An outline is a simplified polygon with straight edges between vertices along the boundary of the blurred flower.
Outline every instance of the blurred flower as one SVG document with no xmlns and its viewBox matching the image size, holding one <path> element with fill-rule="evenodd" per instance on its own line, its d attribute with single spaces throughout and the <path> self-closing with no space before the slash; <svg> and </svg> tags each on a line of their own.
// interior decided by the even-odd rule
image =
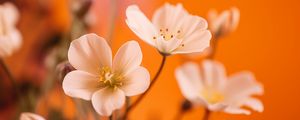
<svg viewBox="0 0 300 120">
<path fill-rule="evenodd" d="M 83 19 L 84 23 L 88 26 L 91 26 L 96 25 L 97 20 L 96 13 L 93 11 L 88 11 L 90 12 L 86 13 L 85 17 Z"/>
<path fill-rule="evenodd" d="M 131 96 L 143 93 L 149 86 L 150 82 L 150 76 L 148 70 L 141 66 L 140 65 L 142 61 L 142 53 L 140 47 L 138 43 L 134 41 L 129 41 L 122 45 L 116 54 L 112 62 L 112 53 L 110 48 L 105 39 L 98 36 L 94 34 L 87 34 L 73 41 L 70 46 L 68 53 L 68 58 L 70 63 L 76 70 L 68 73 L 64 79 L 63 84 L 64 93 L 72 97 L 81 98 L 85 100 L 91 100 L 92 104 L 94 108 L 100 115 L 107 116 L 111 115 L 113 111 L 122 107 L 125 101 L 125 96 Z"/>
<path fill-rule="evenodd" d="M 132 5 L 127 8 L 126 13 L 127 18 L 126 21 L 127 24 L 134 33 L 144 41 L 158 49 L 161 53 L 165 55 L 174 54 L 180 54 L 197 52 L 201 52 L 209 46 L 210 41 L 211 37 L 211 33 L 207 29 L 207 21 L 201 17 L 189 14 L 182 6 L 180 3 L 175 6 L 167 3 L 155 12 L 153 16 L 152 23 L 140 10 L 137 5 Z"/>
<path fill-rule="evenodd" d="M 251 112 L 241 107 L 248 107 L 259 112 L 263 112 L 263 105 L 261 101 L 256 98 L 250 96 L 255 95 L 263 95 L 263 89 L 262 85 L 255 80 L 254 75 L 250 72 L 241 72 L 233 75 L 227 78 L 223 65 L 215 61 L 205 60 L 203 64 L 202 72 L 196 63 L 187 63 L 180 67 L 176 69 L 176 76 L 178 83 L 183 95 L 189 100 L 193 103 L 197 105 L 202 105 L 206 106 L 208 110 L 215 111 L 223 111 L 227 113 L 236 114 L 250 114 Z"/>
<path fill-rule="evenodd" d="M 19 14 L 17 8 L 11 3 L 5 3 L 2 5 L 0 5 L 0 57 L 5 57 L 11 55 L 14 51 L 20 47 L 21 43 L 21 39 L 22 39 L 21 35 L 19 31 L 16 27 L 16 23 L 19 17 Z"/>
<path fill-rule="evenodd" d="M 238 8 L 234 7 L 231 8 L 231 9 L 223 11 L 222 13 L 218 14 L 216 10 L 210 10 L 208 13 L 208 18 L 209 28 L 214 36 L 217 37 L 223 36 L 227 34 L 228 34 L 236 29 L 238 25 L 240 17 L 240 13 Z"/>
<path fill-rule="evenodd" d="M 27 112 L 25 112 L 21 114 L 20 119 L 21 120 L 44 120 L 46 119 L 41 116 L 33 113 Z"/>
<path fill-rule="evenodd" d="M 92 0 L 71 0 L 68 2 L 72 2 L 70 3 L 71 5 L 71 9 L 77 16 L 77 17 L 81 18 L 82 17 L 89 11 L 90 7 L 92 4 Z"/>
</svg>

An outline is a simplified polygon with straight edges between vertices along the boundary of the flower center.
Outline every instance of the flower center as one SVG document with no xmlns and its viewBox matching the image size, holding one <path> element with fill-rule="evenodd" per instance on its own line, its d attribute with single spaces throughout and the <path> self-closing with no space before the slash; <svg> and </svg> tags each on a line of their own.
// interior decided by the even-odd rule
<svg viewBox="0 0 300 120">
<path fill-rule="evenodd" d="M 164 29 L 160 29 L 160 36 L 157 36 L 159 37 L 163 37 L 165 41 L 166 39 L 166 41 L 170 40 L 175 37 L 178 38 L 180 38 L 181 32 L 182 31 L 178 30 L 175 32 L 168 31 L 170 30 L 167 28 Z M 154 39 L 158 38 L 155 36 L 152 38 Z"/>
<path fill-rule="evenodd" d="M 203 90 L 201 93 L 202 96 L 208 103 L 213 104 L 220 102 L 224 100 L 224 94 L 223 96 L 220 92 L 216 91 L 208 90 Z"/>
<path fill-rule="evenodd" d="M 99 80 L 98 81 L 100 84 L 100 86 L 108 87 L 114 89 L 116 89 L 122 86 L 123 85 L 122 80 L 123 80 L 123 76 L 120 74 L 116 73 L 112 73 L 112 72 L 111 68 L 107 67 L 104 67 L 100 68 Z"/>
</svg>

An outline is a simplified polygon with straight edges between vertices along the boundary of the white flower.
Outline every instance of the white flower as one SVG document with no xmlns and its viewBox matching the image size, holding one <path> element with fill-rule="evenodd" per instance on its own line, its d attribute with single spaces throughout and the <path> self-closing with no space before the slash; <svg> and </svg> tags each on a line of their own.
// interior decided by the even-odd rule
<svg viewBox="0 0 300 120">
<path fill-rule="evenodd" d="M 20 119 L 21 120 L 44 120 L 46 119 L 41 116 L 33 113 L 27 112 L 25 112 L 21 114 Z"/>
<path fill-rule="evenodd" d="M 189 14 L 182 6 L 180 3 L 175 6 L 167 3 L 156 11 L 153 16 L 152 22 L 144 15 L 136 5 L 132 5 L 127 8 L 126 13 L 127 18 L 126 22 L 130 29 L 139 37 L 144 41 L 158 49 L 161 53 L 166 55 L 173 54 L 179 54 L 188 53 L 201 52 L 210 45 L 211 33 L 207 29 L 207 21 L 201 17 Z"/>
<path fill-rule="evenodd" d="M 230 8 L 232 9 L 226 10 L 224 11 L 219 14 L 218 14 L 216 10 L 210 10 L 208 13 L 208 18 L 209 28 L 213 34 L 213 35 L 218 36 L 222 36 L 227 34 L 233 31 L 237 28 L 239 21 L 240 17 L 240 13 L 238 8 L 234 7 Z"/>
<path fill-rule="evenodd" d="M 252 113 L 248 110 L 241 107 L 245 106 L 253 109 L 259 112 L 263 112 L 263 103 L 258 99 L 251 96 L 254 95 L 263 95 L 263 89 L 262 85 L 255 80 L 254 75 L 250 72 L 246 72 L 246 71 L 235 74 L 227 78 L 223 65 L 215 61 L 207 60 L 203 62 L 203 67 L 201 70 L 198 65 L 194 63 L 187 63 L 180 67 L 176 69 L 176 77 L 180 88 L 185 98 L 189 100 L 193 103 L 197 105 L 202 105 L 206 106 L 208 110 L 215 111 L 223 111 L 227 113 L 236 114 L 248 114 Z"/>
<path fill-rule="evenodd" d="M 16 28 L 16 24 L 19 17 L 19 14 L 17 8 L 11 3 L 5 3 L 1 5 L 0 6 L 0 58 L 5 57 L 11 55 L 14 51 L 20 47 L 22 38 L 20 33 L 18 29 Z"/>
<path fill-rule="evenodd" d="M 68 58 L 70 63 L 76 70 L 69 73 L 65 76 L 63 83 L 63 88 L 65 93 L 69 96 L 77 98 L 81 98 L 85 100 L 91 100 L 92 104 L 94 108 L 100 115 L 107 116 L 111 115 L 113 111 L 122 107 L 125 101 L 125 96 L 132 96 L 143 93 L 149 86 L 150 82 L 150 76 L 148 70 L 141 66 L 140 65 L 142 61 L 142 53 L 139 45 L 136 41 L 131 41 L 127 42 L 120 47 L 113 60 L 112 59 L 112 52 L 110 48 L 105 39 L 98 36 L 94 34 L 87 34 L 73 41 L 70 46 L 68 53 Z"/>
</svg>

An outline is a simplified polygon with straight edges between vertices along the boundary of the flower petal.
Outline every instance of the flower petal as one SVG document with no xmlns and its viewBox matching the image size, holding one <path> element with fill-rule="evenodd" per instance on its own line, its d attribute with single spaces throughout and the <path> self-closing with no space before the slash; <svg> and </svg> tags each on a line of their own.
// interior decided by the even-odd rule
<svg viewBox="0 0 300 120">
<path fill-rule="evenodd" d="M 191 101 L 194 101 L 198 99 L 200 94 L 200 92 L 203 87 L 202 83 L 201 82 L 200 72 L 197 64 L 190 62 L 188 63 L 186 63 L 180 67 L 178 67 L 175 71 L 176 80 L 177 80 L 179 87 L 184 97 Z"/>
<path fill-rule="evenodd" d="M 22 43 L 22 37 L 20 31 L 16 29 L 15 29 L 11 31 L 9 35 L 9 36 L 11 43 L 12 46 L 14 50 L 18 49 L 21 45 Z"/>
<path fill-rule="evenodd" d="M 254 110 L 259 112 L 263 112 L 264 108 L 263 104 L 259 99 L 253 98 L 249 98 L 245 101 L 244 106 L 245 106 L 249 107 Z"/>
<path fill-rule="evenodd" d="M 221 102 L 218 103 L 212 104 L 207 103 L 207 108 L 212 111 L 220 111 L 227 107 L 228 106 Z"/>
<path fill-rule="evenodd" d="M 204 81 L 206 86 L 212 87 L 221 91 L 224 89 L 225 83 L 227 79 L 226 74 L 226 72 L 224 66 L 220 63 L 216 61 L 209 60 L 205 60 L 204 62 L 203 60 L 203 65 Z"/>
<path fill-rule="evenodd" d="M 12 42 L 9 38 L 8 36 L 0 36 L 0 57 L 5 57 L 11 55 L 13 52 L 13 46 L 11 42 Z"/>
<path fill-rule="evenodd" d="M 230 10 L 231 14 L 231 31 L 235 30 L 237 27 L 239 23 L 240 16 L 240 12 L 238 8 L 234 7 L 233 6 Z"/>
<path fill-rule="evenodd" d="M 79 70 L 86 71 L 90 73 L 97 74 L 99 68 L 104 67 L 111 67 L 112 57 L 112 53 L 110 48 L 104 38 L 100 37 L 95 34 L 86 34 L 75 40 L 71 43 L 68 53 L 68 58 L 71 65 L 75 68 Z"/>
<path fill-rule="evenodd" d="M 188 15 L 187 11 L 183 8 L 182 4 L 172 5 L 168 3 L 167 3 L 158 9 L 156 11 L 153 16 L 152 20 L 154 25 L 155 25 L 157 29 L 165 29 L 167 28 L 172 31 L 169 32 L 175 33 L 178 31 L 182 24 L 183 24 L 184 20 L 183 18 Z"/>
<path fill-rule="evenodd" d="M 211 33 L 207 30 L 199 30 L 192 34 L 192 35 L 188 37 L 183 41 L 181 42 L 182 46 L 178 47 L 177 49 L 172 52 L 175 54 L 181 54 L 188 53 L 203 52 L 204 50 L 205 49 L 209 47 L 211 38 Z"/>
<path fill-rule="evenodd" d="M 250 72 L 246 71 L 238 73 L 237 73 L 231 76 L 228 81 L 224 92 L 228 99 L 237 100 L 244 98 L 246 98 L 252 95 L 260 95 L 264 93 L 263 87 L 260 83 L 256 82 L 254 75 Z"/>
<path fill-rule="evenodd" d="M 143 67 L 138 67 L 138 68 L 131 72 L 126 76 L 125 75 L 125 80 L 122 87 L 119 89 L 122 89 L 124 92 L 126 96 L 132 96 L 143 93 L 144 92 L 147 90 L 150 84 L 150 75 L 147 69 Z"/>
<path fill-rule="evenodd" d="M 64 91 L 66 95 L 77 98 L 81 98 L 86 100 L 90 100 L 92 96 L 93 92 L 94 92 L 100 89 L 100 83 L 97 82 L 97 76 L 94 75 L 87 72 L 82 71 L 78 70 L 76 70 L 67 74 L 64 79 L 62 84 L 63 88 Z"/>
<path fill-rule="evenodd" d="M 210 23 L 211 25 L 216 18 L 217 20 L 218 14 L 218 13 L 216 9 L 212 9 L 208 11 L 207 19 L 210 26 Z"/>
<path fill-rule="evenodd" d="M 248 110 L 237 107 L 227 107 L 224 111 L 224 112 L 232 114 L 242 114 L 249 115 L 252 113 Z"/>
<path fill-rule="evenodd" d="M 153 46 L 155 46 L 153 42 L 153 37 L 157 36 L 157 31 L 153 25 L 150 21 L 141 11 L 136 5 L 130 5 L 126 10 L 126 15 L 127 17 L 126 22 L 129 27 L 136 35 L 147 43 Z"/>
<path fill-rule="evenodd" d="M 180 46 L 180 45 L 182 41 L 182 40 L 174 38 L 169 40 L 165 40 L 162 38 L 158 38 L 156 41 L 157 48 L 161 53 L 168 54 L 173 54 L 173 51 Z"/>
<path fill-rule="evenodd" d="M 111 115 L 114 110 L 119 109 L 124 105 L 125 101 L 125 96 L 123 91 L 119 89 L 104 88 L 102 89 L 97 91 L 93 94 L 92 99 L 92 104 L 97 113 L 103 116 L 107 116 Z"/>
<path fill-rule="evenodd" d="M 139 45 L 136 41 L 131 41 L 127 42 L 120 47 L 114 58 L 113 65 L 113 71 L 119 73 L 123 73 L 121 74 L 125 75 L 133 70 L 137 69 L 140 65 L 142 61 L 142 54 L 141 49 Z"/>
<path fill-rule="evenodd" d="M 210 30 L 215 34 L 213 35 L 217 34 L 221 34 L 217 32 L 225 33 L 223 32 L 228 32 L 229 27 L 230 23 L 229 21 L 230 13 L 227 9 L 226 11 L 224 11 L 218 15 L 215 19 L 212 19 L 210 25 Z"/>
<path fill-rule="evenodd" d="M 5 20 L 5 25 L 9 28 L 13 27 L 14 29 L 14 26 L 17 22 L 19 18 L 19 14 L 18 10 L 15 6 L 15 5 L 9 2 L 5 2 L 7 3 L 4 3 L 2 8 L 3 12 L 4 13 L 2 13 L 4 17 L 3 16 L 3 20 Z"/>
<path fill-rule="evenodd" d="M 33 113 L 27 112 L 23 112 L 20 117 L 20 120 L 44 120 L 46 119 L 41 116 Z"/>
<path fill-rule="evenodd" d="M 207 30 L 208 26 L 208 25 L 207 21 L 203 18 L 198 16 L 190 15 L 188 16 L 186 16 L 184 20 L 185 20 L 181 28 L 182 30 L 182 35 L 184 40 L 184 42 L 187 37 L 192 36 L 192 34 L 199 34 L 199 30 L 200 31 L 204 31 Z M 196 32 L 197 30 L 198 32 Z"/>
</svg>

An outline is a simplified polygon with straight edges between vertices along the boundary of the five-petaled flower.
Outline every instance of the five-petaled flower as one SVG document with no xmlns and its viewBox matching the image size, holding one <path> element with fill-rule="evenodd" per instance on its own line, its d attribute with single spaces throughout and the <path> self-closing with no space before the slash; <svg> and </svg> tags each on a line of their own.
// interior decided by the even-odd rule
<svg viewBox="0 0 300 120">
<path fill-rule="evenodd" d="M 208 14 L 208 18 L 209 28 L 214 36 L 217 37 L 223 36 L 228 34 L 229 33 L 233 31 L 237 28 L 239 21 L 240 17 L 240 13 L 238 8 L 234 7 L 231 8 L 231 9 L 223 11 L 219 15 L 215 9 L 209 11 Z"/>
<path fill-rule="evenodd" d="M 20 120 L 44 120 L 46 119 L 41 116 L 40 115 L 28 112 L 23 112 L 20 116 Z"/>
<path fill-rule="evenodd" d="M 19 17 L 19 14 L 17 8 L 11 3 L 5 3 L 1 5 L 0 6 L 0 58 L 3 57 L 5 57 L 11 55 L 14 51 L 20 47 L 22 38 L 20 33 L 18 29 L 16 28 L 16 24 Z"/>
<path fill-rule="evenodd" d="M 263 112 L 263 105 L 261 101 L 256 98 L 252 97 L 252 95 L 259 95 L 263 94 L 263 88 L 261 84 L 256 81 L 252 73 L 244 71 L 233 75 L 227 78 L 224 68 L 221 63 L 214 61 L 208 60 L 203 61 L 203 67 L 201 70 L 198 65 L 191 62 L 187 63 L 180 67 L 175 70 L 176 77 L 180 87 L 181 91 L 185 98 L 189 100 L 196 105 L 204 105 L 208 109 L 212 111 L 223 111 L 227 113 L 236 114 L 249 114 L 252 112 L 241 107 L 248 107 L 253 109 L 259 112 Z"/>
<path fill-rule="evenodd" d="M 81 98 L 85 100 L 91 100 L 92 104 L 94 108 L 99 114 L 103 116 L 107 116 L 111 115 L 113 111 L 122 107 L 125 102 L 125 96 L 131 96 L 143 93 L 149 86 L 150 82 L 150 76 L 148 70 L 141 66 L 140 65 L 142 61 L 142 53 L 139 45 L 136 41 L 131 41 L 127 42 L 120 47 L 113 60 L 112 59 L 112 52 L 110 48 L 105 39 L 98 36 L 94 34 L 87 34 L 73 41 L 70 46 L 68 53 L 68 58 L 70 63 L 76 70 L 69 73 L 65 76 L 63 83 L 63 88 L 65 93 L 69 96 L 77 98 Z"/>
<path fill-rule="evenodd" d="M 153 46 L 159 50 L 163 55 L 178 54 L 201 52 L 210 45 L 211 33 L 207 29 L 208 25 L 206 20 L 198 16 L 192 15 L 187 12 L 180 3 L 175 6 L 167 3 L 157 10 L 154 14 L 151 22 L 141 11 L 136 5 L 132 5 L 127 8 L 126 13 L 127 18 L 126 22 L 130 29 L 140 38 L 147 43 Z"/>
</svg>

